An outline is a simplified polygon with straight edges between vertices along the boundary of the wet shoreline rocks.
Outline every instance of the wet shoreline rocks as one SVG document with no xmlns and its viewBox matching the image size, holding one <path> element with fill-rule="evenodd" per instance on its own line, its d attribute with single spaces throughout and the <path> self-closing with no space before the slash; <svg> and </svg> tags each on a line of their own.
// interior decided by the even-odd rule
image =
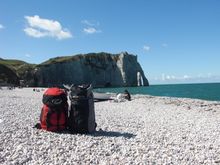
<svg viewBox="0 0 220 165">
<path fill-rule="evenodd" d="M 0 124 L 0 164 L 29 164 L 66 164 L 66 165 L 79 164 L 152 164 L 220 164 L 220 102 L 214 101 L 207 101 L 195 99 L 162 97 L 155 97 L 147 95 L 132 95 L 132 101 L 126 101 L 118 103 L 105 101 L 95 102 L 95 108 L 97 127 L 97 131 L 92 134 L 71 134 L 67 131 L 59 132 L 50 132 L 33 128 L 34 125 L 38 122 L 42 104 L 42 99 L 43 91 L 35 92 L 30 88 L 22 88 L 24 89 L 4 90 L 0 90 L 0 118 L 2 122 Z"/>
</svg>

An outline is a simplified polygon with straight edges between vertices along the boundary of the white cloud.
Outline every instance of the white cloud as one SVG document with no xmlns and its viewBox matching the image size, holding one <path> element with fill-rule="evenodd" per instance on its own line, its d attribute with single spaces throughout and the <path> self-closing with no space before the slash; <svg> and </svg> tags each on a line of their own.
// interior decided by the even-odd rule
<svg viewBox="0 0 220 165">
<path fill-rule="evenodd" d="M 101 30 L 97 30 L 94 28 L 88 27 L 90 28 L 85 29 L 84 27 L 84 32 L 88 34 L 101 33 L 103 32 Z"/>
<path fill-rule="evenodd" d="M 207 76 L 204 76 L 200 74 L 196 76 L 192 77 L 194 76 L 185 75 L 181 77 L 177 77 L 172 75 L 173 76 L 167 76 L 164 74 L 161 75 L 161 78 L 154 78 L 154 83 L 170 84 L 187 83 L 198 83 L 215 82 L 220 82 L 220 77 L 219 75 L 215 76 L 217 75 L 213 75 L 210 73 L 208 73 Z"/>
<path fill-rule="evenodd" d="M 100 30 L 96 30 L 95 28 L 89 27 L 88 28 L 84 28 L 83 31 L 87 34 L 102 33 L 102 31 Z M 81 22 L 90 26 L 99 26 L 99 22 L 95 21 L 92 21 L 85 20 L 81 21 Z"/>
<path fill-rule="evenodd" d="M 187 75 L 185 75 L 184 74 L 183 79 L 186 79 L 193 78 Z"/>
<path fill-rule="evenodd" d="M 166 79 L 164 74 L 162 74 L 162 81 L 166 81 L 164 80 Z"/>
<path fill-rule="evenodd" d="M 173 78 L 170 76 L 165 77 L 168 79 L 169 79 Z"/>
<path fill-rule="evenodd" d="M 165 76 L 165 74 L 162 74 L 161 80 L 163 81 L 170 80 L 180 80 L 194 78 L 187 75 L 182 76 L 184 77 L 177 77 L 173 75 L 171 76 L 167 75 L 169 76 Z"/>
<path fill-rule="evenodd" d="M 148 46 L 143 46 L 143 49 L 148 50 L 150 50 L 150 47 Z"/>
<path fill-rule="evenodd" d="M 27 35 L 38 38 L 46 36 L 50 36 L 51 35 L 50 32 L 41 32 L 35 29 L 31 28 L 27 28 L 23 30 L 25 31 Z"/>
<path fill-rule="evenodd" d="M 31 56 L 27 54 L 24 56 L 29 57 Z"/>
<path fill-rule="evenodd" d="M 176 79 L 176 77 L 172 75 L 172 79 Z"/>
<path fill-rule="evenodd" d="M 98 26 L 99 24 L 100 23 L 96 21 L 92 21 L 85 20 L 81 21 L 81 22 L 86 24 L 90 26 Z"/>
<path fill-rule="evenodd" d="M 168 47 L 168 45 L 164 43 L 164 44 L 161 45 L 167 47 Z"/>
<path fill-rule="evenodd" d="M 25 31 L 27 35 L 38 38 L 41 37 L 49 36 L 50 37 L 54 37 L 58 39 L 59 40 L 65 39 L 72 38 L 72 36 L 69 30 L 67 29 L 62 29 L 62 27 L 60 23 L 59 22 L 47 19 L 43 19 L 41 18 L 37 15 L 36 15 L 32 17 L 30 16 L 24 16 L 24 17 L 28 22 L 29 27 L 25 28 L 24 31 Z"/>
<path fill-rule="evenodd" d="M 65 39 L 72 38 L 71 32 L 67 29 L 63 29 L 63 30 L 56 34 L 57 38 L 60 40 Z"/>
<path fill-rule="evenodd" d="M 0 29 L 2 29 L 6 27 L 0 24 Z"/>
<path fill-rule="evenodd" d="M 166 79 L 170 80 L 175 79 L 182 79 L 175 76 L 171 75 L 173 76 L 168 76 L 170 75 L 166 76 Z M 162 75 L 162 77 L 163 77 L 163 76 Z"/>
</svg>

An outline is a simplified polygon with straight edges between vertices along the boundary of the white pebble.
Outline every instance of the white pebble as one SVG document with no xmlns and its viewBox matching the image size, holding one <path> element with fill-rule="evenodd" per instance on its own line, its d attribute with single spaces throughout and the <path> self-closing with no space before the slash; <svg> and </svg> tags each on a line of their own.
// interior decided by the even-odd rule
<svg viewBox="0 0 220 165">
<path fill-rule="evenodd" d="M 220 102 L 205 101 L 183 98 L 156 97 L 140 95 L 136 95 L 132 96 L 132 101 L 128 101 L 109 104 L 109 101 L 95 102 L 95 108 L 97 127 L 98 131 L 93 134 L 70 134 L 69 132 L 59 133 L 45 131 L 32 128 L 39 120 L 42 104 L 42 100 L 43 92 L 33 92 L 32 88 L 23 88 L 25 89 L 5 90 L 1 90 L 0 95 L 0 158 L 0 164 L 64 164 L 68 165 L 75 164 L 148 164 L 187 164 L 188 161 L 192 164 L 220 164 L 220 129 L 220 124 L 219 120 L 220 116 Z"/>
</svg>

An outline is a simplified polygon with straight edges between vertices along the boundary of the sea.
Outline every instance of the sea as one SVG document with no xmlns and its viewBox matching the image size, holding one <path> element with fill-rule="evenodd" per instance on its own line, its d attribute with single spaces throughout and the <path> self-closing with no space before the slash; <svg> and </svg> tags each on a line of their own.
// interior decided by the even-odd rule
<svg viewBox="0 0 220 165">
<path fill-rule="evenodd" d="M 200 83 L 196 84 L 178 84 L 158 85 L 143 86 L 137 87 L 133 87 L 113 88 L 97 88 L 92 91 L 104 92 L 113 93 L 119 92 L 120 93 L 124 93 L 125 88 L 126 89 L 128 90 L 130 94 L 140 94 L 145 95 L 160 96 L 169 97 L 188 98 L 199 99 L 203 100 L 216 101 L 220 101 L 220 83 Z"/>
</svg>

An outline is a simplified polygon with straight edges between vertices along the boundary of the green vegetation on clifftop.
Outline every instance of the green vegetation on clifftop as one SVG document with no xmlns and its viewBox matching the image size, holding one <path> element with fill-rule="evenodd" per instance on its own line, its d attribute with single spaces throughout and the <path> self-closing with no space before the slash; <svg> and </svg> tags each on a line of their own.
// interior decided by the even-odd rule
<svg viewBox="0 0 220 165">
<path fill-rule="evenodd" d="M 36 65 L 34 64 L 30 64 L 26 62 L 19 60 L 8 60 L 0 58 L 0 82 L 14 83 L 17 84 L 19 79 L 22 79 L 29 80 L 33 78 L 33 75 L 31 73 L 35 68 Z"/>
<path fill-rule="evenodd" d="M 57 63 L 67 63 L 69 62 L 78 60 L 86 57 L 87 59 L 90 58 L 94 58 L 105 59 L 106 57 L 106 55 L 113 55 L 108 53 L 102 52 L 100 53 L 95 53 L 81 54 L 70 56 L 64 56 L 52 58 L 47 61 L 44 62 L 38 65 L 39 66 L 45 65 L 49 65 Z M 119 59 L 119 55 L 121 54 L 115 54 L 115 60 L 118 61 Z"/>
<path fill-rule="evenodd" d="M 4 59 L 0 58 L 0 83 L 4 82 L 18 84 L 19 80 L 25 80 L 30 81 L 28 80 L 34 79 L 34 72 L 38 67 L 43 66 L 48 66 L 52 64 L 61 63 L 66 63 L 84 58 L 84 65 L 91 65 L 91 61 L 89 61 L 93 58 L 98 58 L 99 61 L 109 60 L 113 60 L 117 62 L 120 58 L 119 59 L 120 54 L 115 54 L 112 57 L 113 54 L 102 52 L 98 53 L 96 53 L 80 54 L 71 56 L 67 56 L 57 57 L 49 59 L 49 60 L 37 65 L 35 64 L 31 64 L 24 61 L 18 60 L 14 60 Z"/>
</svg>

